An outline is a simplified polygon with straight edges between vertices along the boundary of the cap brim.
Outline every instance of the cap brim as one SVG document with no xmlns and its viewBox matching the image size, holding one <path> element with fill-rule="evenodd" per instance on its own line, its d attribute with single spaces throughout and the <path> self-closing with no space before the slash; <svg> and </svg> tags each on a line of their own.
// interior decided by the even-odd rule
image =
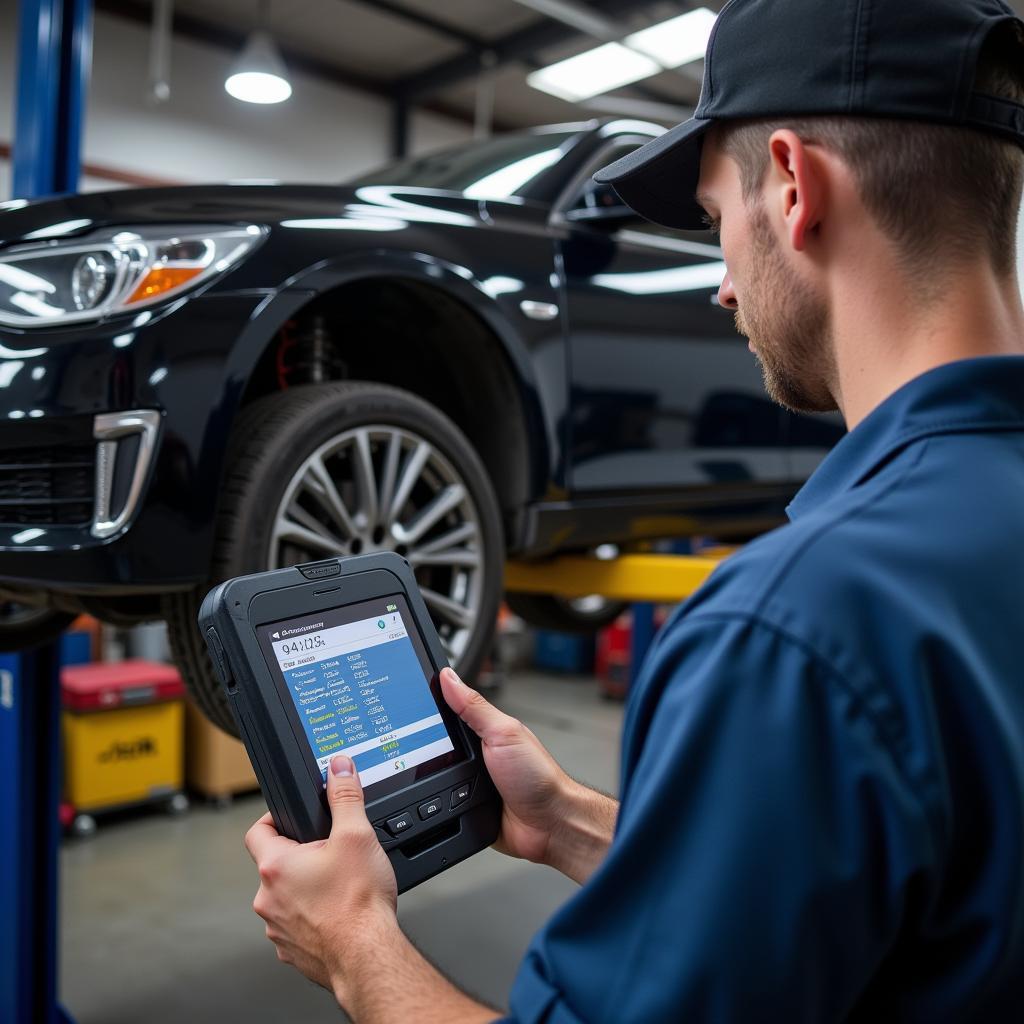
<svg viewBox="0 0 1024 1024">
<path fill-rule="evenodd" d="M 715 120 L 692 118 L 595 173 L 593 177 L 598 182 L 612 185 L 624 203 L 648 220 L 672 228 L 684 230 L 699 230 L 705 226 L 705 213 L 694 198 L 698 186 L 703 138 Z"/>
</svg>

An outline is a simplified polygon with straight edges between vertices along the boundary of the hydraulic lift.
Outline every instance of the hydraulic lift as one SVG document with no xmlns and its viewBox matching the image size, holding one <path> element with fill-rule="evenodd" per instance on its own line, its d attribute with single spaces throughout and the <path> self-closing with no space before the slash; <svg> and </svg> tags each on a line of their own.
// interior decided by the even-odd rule
<svg viewBox="0 0 1024 1024">
<path fill-rule="evenodd" d="M 726 553 L 723 548 L 697 555 L 665 554 L 624 554 L 608 560 L 579 556 L 564 556 L 541 562 L 510 562 L 506 564 L 505 587 L 510 591 L 555 595 L 570 598 L 597 594 L 610 599 L 633 602 L 676 603 L 692 595 L 721 562 Z"/>
<path fill-rule="evenodd" d="M 677 603 L 691 596 L 734 548 L 709 548 L 698 554 L 627 553 L 608 560 L 582 556 L 562 556 L 546 561 L 505 563 L 505 588 L 509 591 L 553 595 L 570 599 L 596 594 L 609 599 L 633 603 L 633 620 L 630 648 L 630 683 L 634 680 L 655 633 L 654 608 L 656 604 Z"/>
<path fill-rule="evenodd" d="M 30 651 L 0 656 L 0 1020 L 6 1024 L 52 1024 L 71 1021 L 57 1002 L 57 866 L 59 837 L 58 806 L 61 788 L 59 658 L 56 644 Z M 91 59 L 92 0 L 21 0 L 19 12 L 17 87 L 13 168 L 13 194 L 23 199 L 75 191 L 78 185 L 84 104 Z"/>
</svg>

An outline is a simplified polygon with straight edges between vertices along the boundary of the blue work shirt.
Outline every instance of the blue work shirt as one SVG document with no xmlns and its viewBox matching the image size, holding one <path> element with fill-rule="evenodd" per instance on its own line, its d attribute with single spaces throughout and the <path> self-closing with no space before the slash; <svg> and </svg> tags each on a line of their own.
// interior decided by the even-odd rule
<svg viewBox="0 0 1024 1024">
<path fill-rule="evenodd" d="M 885 401 L 836 446 L 789 507 L 790 524 L 753 542 L 721 566 L 703 588 L 674 614 L 653 646 L 627 707 L 622 755 L 621 808 L 614 840 L 602 866 L 533 940 L 512 990 L 510 1019 L 522 1023 L 824 1024 L 833 1021 L 996 1022 L 1024 1020 L 1024 357 L 988 357 L 948 364 L 915 379 Z"/>
</svg>

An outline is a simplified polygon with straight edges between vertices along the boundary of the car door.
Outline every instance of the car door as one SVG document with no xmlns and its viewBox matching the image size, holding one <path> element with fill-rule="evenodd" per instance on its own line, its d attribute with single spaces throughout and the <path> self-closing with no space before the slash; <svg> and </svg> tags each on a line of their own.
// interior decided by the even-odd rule
<svg viewBox="0 0 1024 1024">
<path fill-rule="evenodd" d="M 574 496 L 694 490 L 695 494 L 718 486 L 735 493 L 783 483 L 790 477 L 781 412 L 767 397 L 756 361 L 736 331 L 732 315 L 717 304 L 717 292 L 726 268 L 711 233 L 673 231 L 650 224 L 621 207 L 613 191 L 591 181 L 593 171 L 649 139 L 634 136 L 615 139 L 591 160 L 558 205 L 552 219 L 562 266 L 563 300 L 568 341 L 571 412 L 568 445 L 571 490 Z"/>
</svg>

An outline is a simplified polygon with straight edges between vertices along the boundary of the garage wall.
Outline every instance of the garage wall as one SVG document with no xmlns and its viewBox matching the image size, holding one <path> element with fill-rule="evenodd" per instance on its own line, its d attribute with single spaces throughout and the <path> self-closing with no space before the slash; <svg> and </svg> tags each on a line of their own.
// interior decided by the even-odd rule
<svg viewBox="0 0 1024 1024">
<path fill-rule="evenodd" d="M 378 97 L 332 85 L 311 76 L 292 73 L 293 96 L 286 103 L 272 108 L 240 103 L 226 94 L 222 84 L 233 54 L 216 47 L 175 38 L 172 53 L 172 98 L 167 104 L 155 105 L 147 101 L 149 33 L 146 27 L 101 14 L 96 16 L 93 69 L 84 150 L 84 161 L 146 176 L 190 183 L 257 178 L 331 183 L 388 161 L 390 104 Z M 17 42 L 16 0 L 0 0 L 0 141 L 11 143 Z M 466 124 L 420 112 L 412 119 L 411 148 L 416 152 L 468 138 L 472 132 Z M 9 162 L 0 158 L 0 199 L 10 198 Z M 111 182 L 90 177 L 83 183 L 86 189 L 111 187 Z"/>
</svg>

